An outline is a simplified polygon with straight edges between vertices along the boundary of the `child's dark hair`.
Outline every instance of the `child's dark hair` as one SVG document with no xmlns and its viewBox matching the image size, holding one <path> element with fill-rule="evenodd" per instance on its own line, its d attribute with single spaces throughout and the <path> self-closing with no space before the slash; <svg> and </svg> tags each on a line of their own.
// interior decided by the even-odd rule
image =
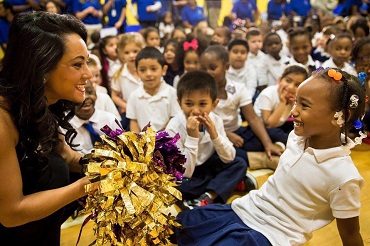
<svg viewBox="0 0 370 246">
<path fill-rule="evenodd" d="M 230 29 L 231 28 L 229 28 L 225 26 L 220 26 L 215 28 L 220 29 L 225 33 L 225 37 L 229 40 L 227 41 L 230 41 L 232 37 L 232 33 Z"/>
<path fill-rule="evenodd" d="M 248 40 L 253 36 L 257 36 L 262 35 L 260 29 L 256 28 L 250 28 L 246 35 L 246 39 Z"/>
<path fill-rule="evenodd" d="M 294 28 L 290 28 L 287 33 L 288 33 L 288 38 L 290 43 L 291 42 L 293 38 L 297 37 L 298 36 L 307 36 L 310 41 L 311 41 L 311 34 L 308 29 L 307 29 L 304 27 L 292 27 Z"/>
<path fill-rule="evenodd" d="M 164 48 L 164 54 L 166 51 L 168 46 L 171 45 L 174 47 L 175 55 L 175 62 L 180 69 L 184 68 L 183 67 L 183 64 L 181 58 L 180 60 L 179 50 L 181 50 L 181 43 L 179 43 L 177 39 L 173 38 L 171 38 L 166 41 L 165 42 L 163 46 Z M 165 63 L 168 65 L 171 65 L 169 64 Z"/>
<path fill-rule="evenodd" d="M 361 48 L 365 45 L 370 43 L 370 37 L 366 37 L 359 39 L 357 42 L 356 41 L 352 50 L 352 54 L 351 57 L 354 62 L 358 57 L 358 54 Z"/>
<path fill-rule="evenodd" d="M 336 68 L 327 68 L 319 70 L 313 73 L 312 76 L 321 79 L 325 83 L 327 83 L 328 87 L 327 94 L 329 102 L 330 100 L 331 109 L 335 111 L 342 111 L 344 118 L 344 124 L 343 129 L 345 136 L 347 137 L 347 132 L 352 126 L 354 121 L 361 120 L 365 112 L 365 107 L 366 93 L 365 88 L 359 78 L 355 76 L 351 75 L 346 72 Z M 333 69 L 337 72 L 341 73 L 342 77 L 339 81 L 329 76 L 328 72 L 330 69 Z M 351 100 L 355 94 L 358 100 L 357 102 L 357 106 L 353 108 L 353 100 Z M 345 138 L 345 142 L 342 142 L 343 145 L 347 144 L 347 139 Z"/>
<path fill-rule="evenodd" d="M 228 45 L 228 51 L 231 51 L 232 48 L 237 45 L 241 45 L 245 47 L 248 53 L 249 49 L 249 46 L 247 41 L 242 39 L 233 39 Z"/>
<path fill-rule="evenodd" d="M 228 52 L 225 48 L 224 46 L 218 45 L 211 45 L 205 50 L 203 54 L 210 53 L 214 54 L 217 58 L 222 60 L 224 64 L 228 63 L 229 61 L 229 56 Z"/>
<path fill-rule="evenodd" d="M 201 55 L 204 51 L 208 44 L 207 40 L 200 38 L 195 37 L 194 34 L 190 33 L 186 36 L 186 40 L 180 43 L 179 42 L 178 48 L 177 55 L 178 53 L 178 58 L 179 62 L 181 62 L 183 67 L 183 62 L 187 53 L 194 52 L 200 57 Z M 185 51 L 184 47 L 186 43 L 191 43 L 193 42 L 197 42 L 197 47 L 198 48 L 194 49 L 191 44 Z M 197 40 L 195 41 L 192 40 Z"/>
<path fill-rule="evenodd" d="M 218 93 L 217 88 L 217 84 L 213 77 L 211 75 L 206 72 L 198 70 L 194 70 L 196 71 L 191 71 L 183 75 L 180 79 L 177 88 L 177 97 L 179 101 L 181 101 L 184 95 L 197 91 L 203 92 L 205 93 L 209 93 L 210 96 L 213 102 L 217 99 L 217 95 Z"/>
<path fill-rule="evenodd" d="M 148 37 L 151 32 L 155 32 L 158 33 L 159 36 L 159 30 L 157 28 L 149 26 L 150 27 L 146 27 L 142 32 L 142 35 L 145 41 L 146 41 Z"/>
<path fill-rule="evenodd" d="M 164 67 L 166 63 L 165 64 L 165 59 L 162 53 L 157 49 L 153 47 L 144 47 L 137 55 L 135 61 L 135 66 L 137 67 L 140 60 L 145 59 L 153 59 L 157 60 L 161 67 Z"/>
<path fill-rule="evenodd" d="M 308 77 L 308 73 L 306 69 L 306 68 L 301 65 L 288 65 L 284 70 L 281 76 L 281 79 L 289 75 L 290 74 L 299 74 L 304 75 L 305 78 L 304 79 L 305 81 Z"/>
<path fill-rule="evenodd" d="M 333 43 L 340 39 L 344 38 L 348 38 L 353 44 L 354 39 L 352 33 L 348 31 L 344 30 L 346 31 L 341 31 L 336 34 L 334 34 L 330 35 L 330 36 L 326 44 L 327 45 L 329 45 L 329 43 Z"/>
<path fill-rule="evenodd" d="M 102 83 L 101 85 L 106 88 L 107 88 L 109 95 L 111 90 L 111 89 L 109 85 L 108 69 L 108 61 L 105 59 L 108 57 L 104 50 L 109 40 L 115 38 L 119 39 L 118 38 L 117 36 L 109 35 L 101 39 L 100 38 L 99 49 L 99 53 L 101 61 L 102 67 L 101 71 L 102 79 Z"/>
<path fill-rule="evenodd" d="M 369 27 L 367 23 L 367 21 L 365 17 L 359 17 L 350 25 L 350 29 L 354 35 L 357 29 L 358 28 L 362 28 L 364 30 L 365 34 L 365 36 L 368 36 L 369 34 Z"/>
<path fill-rule="evenodd" d="M 282 41 L 280 35 L 275 32 L 268 32 L 265 36 L 263 40 L 263 46 L 261 50 L 264 52 L 265 52 L 266 46 L 266 40 L 269 40 L 267 39 L 273 36 L 277 36 L 278 38 L 281 42 L 282 44 Z"/>
</svg>

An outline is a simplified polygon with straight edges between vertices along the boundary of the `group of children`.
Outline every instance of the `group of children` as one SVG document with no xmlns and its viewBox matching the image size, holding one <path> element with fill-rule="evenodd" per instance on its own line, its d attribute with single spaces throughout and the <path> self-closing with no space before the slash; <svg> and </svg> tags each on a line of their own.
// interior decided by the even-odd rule
<svg viewBox="0 0 370 246">
<path fill-rule="evenodd" d="M 359 208 L 358 201 L 362 180 L 349 158 L 349 148 L 354 146 L 346 134 L 353 122 L 363 120 L 366 82 L 359 82 L 355 76 L 367 65 L 369 39 L 363 39 L 354 44 L 351 33 L 345 30 L 329 35 L 322 50 L 331 54 L 324 63 L 313 58 L 311 33 L 304 27 L 291 28 L 287 34 L 290 57 L 284 56 L 282 37 L 276 32 L 263 33 L 257 28 L 250 28 L 244 38 L 231 38 L 230 31 L 222 27 L 216 28 L 214 36 L 207 41 L 202 35 L 186 34 L 179 28 L 175 29 L 161 47 L 160 36 L 158 29 L 148 27 L 140 33 L 130 33 L 102 38 L 99 54 L 101 63 L 91 54 L 89 66 L 94 76 L 86 89 L 86 101 L 78 106 L 72 124 L 81 136 L 75 139 L 84 154 L 92 150 L 96 135 L 102 134 L 100 128 L 107 123 L 113 128 L 119 127 L 117 121 L 126 130 L 139 132 L 149 123 L 155 131 L 166 131 L 173 135 L 180 133 L 179 147 L 186 157 L 184 178 L 178 188 L 183 196 L 180 206 L 185 210 L 216 203 L 225 204 L 236 187 L 248 192 L 257 188 L 256 181 L 246 173 L 247 169 L 269 168 L 275 170 L 275 174 L 261 189 L 226 206 L 217 206 L 182 214 L 179 218 L 184 227 L 178 231 L 179 245 L 193 245 L 200 240 L 205 245 L 214 245 L 225 240 L 237 240 L 239 231 L 249 231 L 266 245 L 302 243 L 308 239 L 312 231 L 325 225 L 336 217 L 345 233 L 342 240 L 347 238 L 348 223 L 356 228 Z M 340 167 L 352 174 L 345 177 L 345 170 L 334 183 L 337 174 L 332 172 L 328 184 L 322 173 L 338 168 L 333 163 L 344 161 Z M 220 226 L 231 227 L 230 231 L 220 233 L 218 227 L 211 226 L 213 231 L 193 228 L 203 228 L 215 215 Z M 103 98 L 116 104 L 116 110 L 107 112 L 98 108 L 97 102 Z M 356 69 L 348 63 L 351 55 L 356 62 Z M 346 197 L 342 194 L 353 189 L 355 195 Z M 230 219 L 221 224 L 219 214 Z M 306 186 L 308 190 L 306 195 L 299 194 Z M 344 211 L 338 211 L 344 198 Z M 316 218 L 322 218 L 321 223 L 315 224 Z M 293 231 L 285 227 L 292 224 Z M 208 222 L 197 220 L 206 217 Z M 288 188 L 295 186 L 298 190 Z"/>
</svg>

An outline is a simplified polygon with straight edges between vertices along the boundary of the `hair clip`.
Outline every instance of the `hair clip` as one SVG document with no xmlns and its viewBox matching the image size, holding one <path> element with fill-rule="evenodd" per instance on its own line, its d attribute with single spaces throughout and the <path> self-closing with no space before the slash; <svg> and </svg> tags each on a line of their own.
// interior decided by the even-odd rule
<svg viewBox="0 0 370 246">
<path fill-rule="evenodd" d="M 191 42 L 184 41 L 186 42 L 183 43 L 183 47 L 184 51 L 186 51 L 190 49 L 191 47 L 193 50 L 197 50 L 198 48 L 198 40 L 196 39 L 192 39 Z"/>
<path fill-rule="evenodd" d="M 337 111 L 334 115 L 334 116 L 337 120 L 337 122 L 338 126 L 342 127 L 343 126 L 345 121 L 344 122 L 343 116 L 343 112 L 341 111 Z"/>
<path fill-rule="evenodd" d="M 342 78 L 342 74 L 338 71 L 337 71 L 334 69 L 329 69 L 328 72 L 328 76 L 334 79 L 336 83 L 339 83 Z"/>
<path fill-rule="evenodd" d="M 359 135 L 361 136 L 355 138 L 354 141 L 356 145 L 358 145 L 362 143 L 362 139 L 366 138 L 367 136 L 367 132 L 365 132 L 359 131 Z"/>
<path fill-rule="evenodd" d="M 354 95 L 351 95 L 350 100 L 350 105 L 349 105 L 351 109 L 353 109 L 357 108 L 358 104 L 359 98 L 356 94 L 352 94 Z"/>
<path fill-rule="evenodd" d="M 361 72 L 358 74 L 358 78 L 359 78 L 361 82 L 361 83 L 362 88 L 365 84 L 366 78 L 366 73 L 365 72 Z"/>
<path fill-rule="evenodd" d="M 355 129 L 360 130 L 361 129 L 363 125 L 361 121 L 357 119 L 358 120 L 353 121 L 353 125 Z"/>
<path fill-rule="evenodd" d="M 323 70 L 325 69 L 321 66 L 317 68 L 316 71 L 317 73 L 322 71 Z"/>
<path fill-rule="evenodd" d="M 330 40 L 334 40 L 336 36 L 334 34 L 330 34 L 329 38 Z"/>
</svg>

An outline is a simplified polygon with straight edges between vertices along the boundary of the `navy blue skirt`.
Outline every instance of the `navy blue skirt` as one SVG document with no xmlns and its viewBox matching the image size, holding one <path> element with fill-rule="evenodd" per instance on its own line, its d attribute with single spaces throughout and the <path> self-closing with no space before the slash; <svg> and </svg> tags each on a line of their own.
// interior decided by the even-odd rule
<svg viewBox="0 0 370 246">
<path fill-rule="evenodd" d="M 212 204 L 207 206 L 201 207 L 195 209 L 182 212 L 178 215 L 178 222 L 182 223 L 182 228 L 178 228 L 175 230 L 177 242 L 179 246 L 184 245 L 200 245 L 204 246 L 209 245 L 223 245 L 227 246 L 232 245 L 263 246 L 270 246 L 272 245 L 264 235 L 257 231 L 252 229 L 245 224 L 231 208 L 230 204 Z"/>
</svg>

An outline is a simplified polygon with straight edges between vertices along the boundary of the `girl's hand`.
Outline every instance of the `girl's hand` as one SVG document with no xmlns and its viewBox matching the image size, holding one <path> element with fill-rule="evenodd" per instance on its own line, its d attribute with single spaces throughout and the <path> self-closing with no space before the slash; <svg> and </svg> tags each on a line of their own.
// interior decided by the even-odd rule
<svg viewBox="0 0 370 246">
<path fill-rule="evenodd" d="M 186 126 L 188 135 L 194 138 L 199 138 L 199 131 L 200 123 L 197 116 L 189 116 L 187 119 L 187 121 Z"/>
<path fill-rule="evenodd" d="M 272 143 L 265 146 L 265 150 L 269 158 L 271 159 L 272 155 L 272 154 L 280 156 L 283 152 L 282 148 L 281 148 L 278 146 Z"/>
<path fill-rule="evenodd" d="M 203 125 L 205 126 L 206 130 L 209 134 L 212 140 L 216 139 L 218 136 L 218 134 L 215 126 L 213 122 L 209 116 L 208 114 L 204 113 L 203 115 L 199 115 L 198 118 L 199 122 Z"/>
<path fill-rule="evenodd" d="M 278 87 L 278 91 L 279 97 L 281 102 L 286 104 L 287 102 L 287 97 L 289 92 L 285 89 L 287 88 L 281 84 L 280 83 Z"/>
<path fill-rule="evenodd" d="M 242 148 L 244 144 L 244 139 L 235 133 L 231 132 L 227 132 L 229 133 L 227 135 L 229 139 L 233 144 L 234 146 L 238 148 Z"/>
</svg>

